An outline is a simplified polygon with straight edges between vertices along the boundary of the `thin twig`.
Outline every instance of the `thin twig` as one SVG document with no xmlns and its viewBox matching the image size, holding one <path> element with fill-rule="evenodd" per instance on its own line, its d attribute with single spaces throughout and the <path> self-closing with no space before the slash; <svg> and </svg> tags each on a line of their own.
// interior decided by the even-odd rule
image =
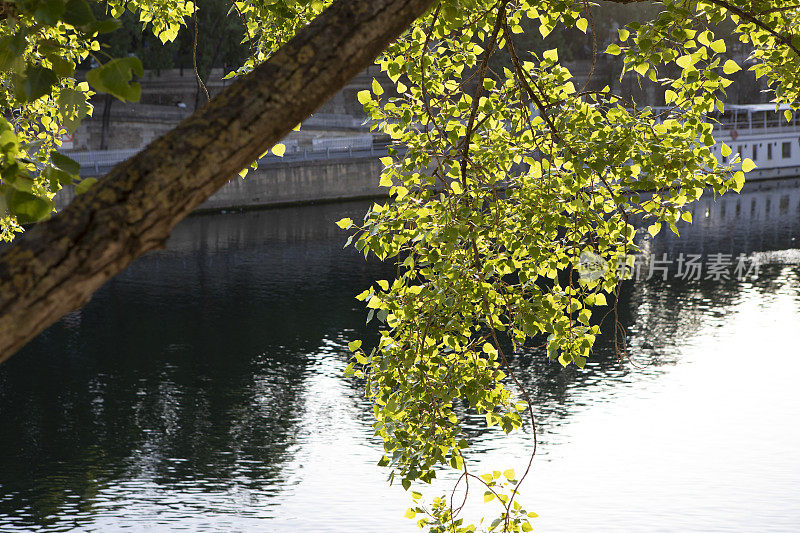
<svg viewBox="0 0 800 533">
<path fill-rule="evenodd" d="M 200 76 L 197 65 L 197 53 L 198 31 L 197 6 L 196 0 L 193 4 L 194 9 L 193 12 L 194 25 L 193 46 L 193 64 L 194 70 L 198 84 L 204 91 L 208 101 L 210 101 L 210 96 L 205 84 Z"/>
</svg>

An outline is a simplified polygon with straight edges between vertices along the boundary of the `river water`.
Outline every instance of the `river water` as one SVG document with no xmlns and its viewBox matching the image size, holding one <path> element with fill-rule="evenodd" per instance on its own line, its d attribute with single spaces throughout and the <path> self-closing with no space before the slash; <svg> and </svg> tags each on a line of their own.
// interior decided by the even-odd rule
<svg viewBox="0 0 800 533">
<path fill-rule="evenodd" d="M 411 502 L 402 488 L 386 484 L 386 470 L 376 466 L 382 446 L 371 434 L 371 410 L 358 383 L 340 377 L 348 358 L 347 341 L 376 334 L 364 324 L 364 309 L 352 298 L 373 280 L 390 276 L 393 269 L 341 248 L 346 237 L 332 222 L 346 216 L 359 217 L 368 204 L 351 203 L 190 217 L 177 228 L 166 250 L 145 256 L 107 284 L 84 308 L 65 317 L 0 368 L 0 531 L 217 531 L 412 532 L 418 528 L 402 515 Z M 643 268 L 640 280 L 627 283 L 619 306 L 633 361 L 620 365 L 608 337 L 601 338 L 586 370 L 563 369 L 534 351 L 518 355 L 512 363 L 535 398 L 539 448 L 521 500 L 538 514 L 535 531 L 799 531 L 800 523 L 800 396 L 796 388 L 800 357 L 800 181 L 790 180 L 751 185 L 740 195 L 701 199 L 694 209 L 694 226 L 681 228 L 681 238 L 662 234 L 646 246 L 669 270 Z M 472 469 L 524 468 L 534 440 L 529 428 L 507 438 L 476 420 L 470 424 Z M 676 270 L 680 253 L 719 265 L 710 279 L 681 279 Z M 760 260 L 758 275 L 737 279 L 738 254 Z"/>
</svg>

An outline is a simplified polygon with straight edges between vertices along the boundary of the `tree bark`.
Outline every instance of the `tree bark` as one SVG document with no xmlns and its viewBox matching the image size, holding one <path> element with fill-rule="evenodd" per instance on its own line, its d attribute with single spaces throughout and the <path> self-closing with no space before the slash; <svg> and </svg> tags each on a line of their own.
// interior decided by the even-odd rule
<svg viewBox="0 0 800 533">
<path fill-rule="evenodd" d="M 433 0 L 339 0 L 299 33 L 264 64 L 236 82 L 162 138 L 156 140 L 136 156 L 114 167 L 104 178 L 55 217 L 32 228 L 0 257 L 0 361 L 5 360 L 41 331 L 68 312 L 85 304 L 96 289 L 146 251 L 163 247 L 173 227 L 241 170 L 274 145 L 363 69 L 370 65 L 379 52 L 429 7 Z"/>
</svg>

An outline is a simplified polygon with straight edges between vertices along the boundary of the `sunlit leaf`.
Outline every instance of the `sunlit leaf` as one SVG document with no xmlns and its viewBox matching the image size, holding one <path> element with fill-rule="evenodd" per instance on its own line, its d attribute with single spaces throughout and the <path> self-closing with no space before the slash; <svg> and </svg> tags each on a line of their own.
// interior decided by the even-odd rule
<svg viewBox="0 0 800 533">
<path fill-rule="evenodd" d="M 22 191 L 12 188 L 5 193 L 5 202 L 8 209 L 17 219 L 22 224 L 28 224 L 37 222 L 49 216 L 53 209 L 53 202 L 46 198 L 41 197 L 31 193 Z"/>
<path fill-rule="evenodd" d="M 143 76 L 142 62 L 136 57 L 126 57 L 111 60 L 105 64 L 89 71 L 86 75 L 86 79 L 95 90 L 111 94 L 124 101 L 138 101 L 141 94 L 141 85 L 137 82 L 132 82 L 133 76 Z"/>
</svg>

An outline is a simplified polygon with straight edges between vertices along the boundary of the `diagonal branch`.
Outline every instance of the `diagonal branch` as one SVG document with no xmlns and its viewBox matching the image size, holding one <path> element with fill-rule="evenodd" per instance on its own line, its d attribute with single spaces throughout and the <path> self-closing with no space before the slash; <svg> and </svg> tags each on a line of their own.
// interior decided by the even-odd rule
<svg viewBox="0 0 800 533">
<path fill-rule="evenodd" d="M 759 19 L 756 15 L 760 15 L 761 13 L 754 14 L 744 10 L 743 9 L 724 0 L 709 0 L 713 3 L 731 12 L 752 23 L 771 34 L 776 40 L 789 48 L 800 58 L 800 49 L 794 45 L 791 36 L 782 35 L 763 21 Z"/>
<path fill-rule="evenodd" d="M 236 82 L 208 104 L 136 156 L 120 164 L 89 191 L 72 202 L 62 213 L 31 229 L 0 257 L 0 361 L 4 360 L 64 314 L 83 305 L 95 290 L 146 251 L 162 247 L 174 226 L 240 171 L 280 140 L 353 77 L 371 64 L 379 52 L 402 32 L 432 4 L 434 0 L 338 0 L 283 47 L 267 62 Z"/>
</svg>

